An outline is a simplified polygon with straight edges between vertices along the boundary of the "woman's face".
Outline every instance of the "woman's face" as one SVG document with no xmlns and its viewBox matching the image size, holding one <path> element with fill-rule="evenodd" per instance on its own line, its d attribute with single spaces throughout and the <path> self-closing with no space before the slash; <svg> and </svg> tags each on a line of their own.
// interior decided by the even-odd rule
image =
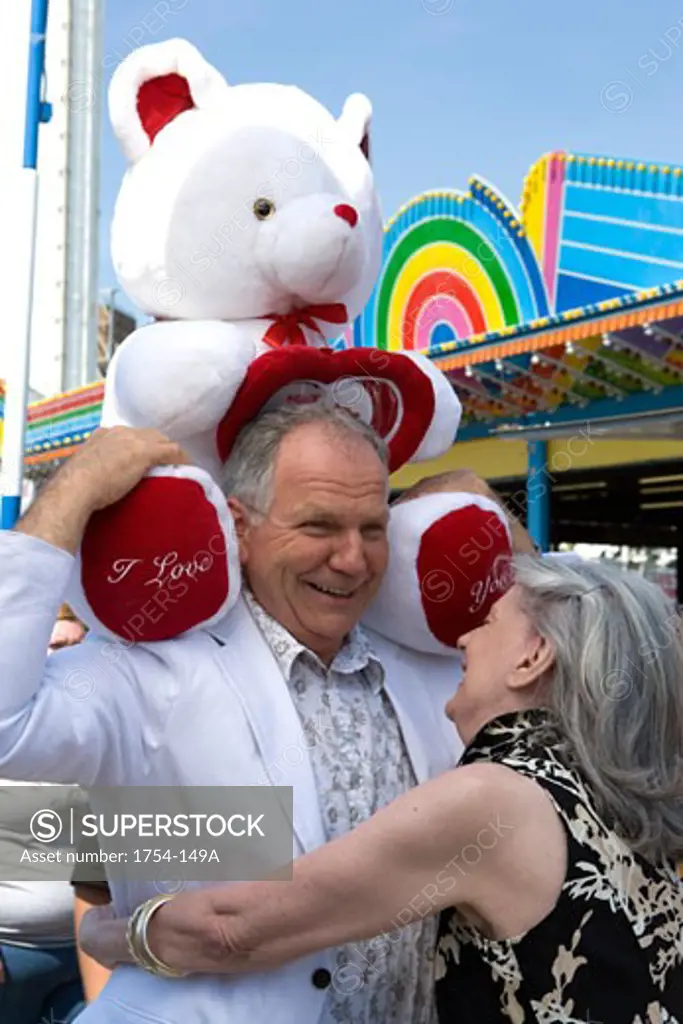
<svg viewBox="0 0 683 1024">
<path fill-rule="evenodd" d="M 515 585 L 493 605 L 487 618 L 480 627 L 462 636 L 459 642 L 463 660 L 463 676 L 458 689 L 446 707 L 446 713 L 454 723 L 464 743 L 468 743 L 480 728 L 497 715 L 534 706 L 542 702 L 540 683 L 553 662 L 553 654 L 548 642 L 538 635 L 521 606 L 519 588 Z"/>
</svg>

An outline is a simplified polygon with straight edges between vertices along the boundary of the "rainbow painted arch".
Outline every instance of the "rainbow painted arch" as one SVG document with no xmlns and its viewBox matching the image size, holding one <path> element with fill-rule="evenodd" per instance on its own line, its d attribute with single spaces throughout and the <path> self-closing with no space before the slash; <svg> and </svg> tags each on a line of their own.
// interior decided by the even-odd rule
<svg viewBox="0 0 683 1024">
<path fill-rule="evenodd" d="M 383 269 L 371 300 L 344 343 L 393 350 L 439 351 L 444 344 L 470 342 L 570 310 L 585 308 L 683 278 L 683 169 L 616 159 L 555 152 L 541 157 L 526 176 L 519 211 L 491 184 L 477 176 L 470 179 L 468 192 L 448 191 L 424 193 L 401 208 L 385 229 Z"/>
<path fill-rule="evenodd" d="M 447 193 L 421 197 L 389 226 L 385 240 L 386 255 L 379 283 L 363 320 L 377 347 L 384 349 L 426 350 L 453 338 L 464 338 L 514 325 L 550 311 L 546 293 L 530 243 L 496 207 L 470 197 Z"/>
</svg>

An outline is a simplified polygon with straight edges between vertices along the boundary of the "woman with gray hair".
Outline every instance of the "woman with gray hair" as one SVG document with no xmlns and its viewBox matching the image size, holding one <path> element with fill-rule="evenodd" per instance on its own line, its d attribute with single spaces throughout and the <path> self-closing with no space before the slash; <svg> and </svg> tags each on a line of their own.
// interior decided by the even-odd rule
<svg viewBox="0 0 683 1024">
<path fill-rule="evenodd" d="M 441 1022 L 595 1022 L 629 1024 L 683 1021 L 683 891 L 675 866 L 683 854 L 683 653 L 678 616 L 661 591 L 640 577 L 603 564 L 523 556 L 516 559 L 516 580 L 481 627 L 461 638 L 465 675 L 447 710 L 467 747 L 459 767 L 401 797 L 349 834 L 294 862 L 293 881 L 247 884 L 187 893 L 158 906 L 144 936 L 133 935 L 132 957 L 151 966 L 147 948 L 163 963 L 185 973 L 263 970 L 320 949 L 374 936 L 370 972 L 390 946 L 396 931 L 429 914 L 441 913 L 435 967 Z M 347 991 L 364 983 L 357 966 L 349 964 L 329 980 Z M 101 921 L 97 952 L 105 953 L 107 926 Z"/>
</svg>

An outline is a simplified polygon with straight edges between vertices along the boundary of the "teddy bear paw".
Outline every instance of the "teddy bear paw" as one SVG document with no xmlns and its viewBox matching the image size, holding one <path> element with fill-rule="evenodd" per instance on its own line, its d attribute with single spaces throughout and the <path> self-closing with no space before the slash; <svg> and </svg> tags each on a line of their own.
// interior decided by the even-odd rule
<svg viewBox="0 0 683 1024">
<path fill-rule="evenodd" d="M 237 540 L 231 513 L 222 493 L 207 472 L 188 466 L 154 468 L 123 500 L 92 515 L 85 532 L 69 594 L 70 604 L 91 628 L 130 642 L 149 642 L 169 639 L 218 621 L 233 607 L 241 587 Z"/>
<path fill-rule="evenodd" d="M 466 492 L 442 492 L 398 502 L 392 507 L 388 534 L 390 553 L 389 565 L 379 591 L 363 618 L 364 624 L 388 639 L 423 653 L 449 655 L 456 653 L 460 637 L 481 625 L 494 602 L 506 592 L 512 581 L 511 565 L 512 547 L 510 531 L 504 511 L 490 499 Z"/>
</svg>

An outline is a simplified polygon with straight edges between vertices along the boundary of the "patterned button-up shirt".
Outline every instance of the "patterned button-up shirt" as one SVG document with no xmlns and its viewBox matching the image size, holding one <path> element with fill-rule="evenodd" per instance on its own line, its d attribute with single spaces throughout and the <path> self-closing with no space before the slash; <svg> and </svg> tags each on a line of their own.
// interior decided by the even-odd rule
<svg viewBox="0 0 683 1024">
<path fill-rule="evenodd" d="M 416 781 L 393 706 L 384 687 L 384 670 L 361 626 L 353 629 L 328 669 L 315 654 L 300 643 L 246 592 L 246 601 L 254 619 L 268 643 L 285 678 L 302 723 L 302 745 L 310 754 L 328 841 L 351 831 L 354 827 L 413 786 Z M 320 1024 L 434 1024 L 434 959 L 437 919 L 430 917 L 380 938 L 349 945 L 338 950 L 337 964 Z"/>
</svg>

